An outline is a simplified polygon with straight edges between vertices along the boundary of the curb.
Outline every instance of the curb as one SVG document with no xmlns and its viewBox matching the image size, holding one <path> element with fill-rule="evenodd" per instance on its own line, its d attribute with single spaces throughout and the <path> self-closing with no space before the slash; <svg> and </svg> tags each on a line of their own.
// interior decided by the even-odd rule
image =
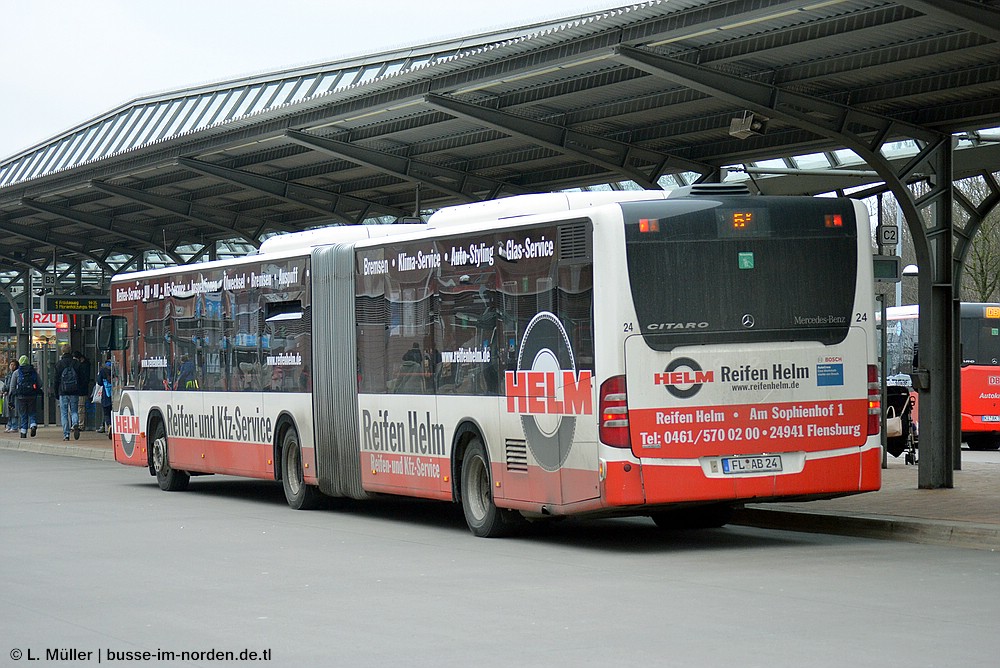
<svg viewBox="0 0 1000 668">
<path fill-rule="evenodd" d="M 0 440 L 0 449 L 20 451 L 59 456 L 66 456 L 96 460 L 114 461 L 113 451 L 109 449 L 75 445 L 60 445 L 24 439 L 22 443 L 21 439 L 17 441 L 7 440 Z"/>
<path fill-rule="evenodd" d="M 739 525 L 770 529 L 859 537 L 995 551 L 1000 550 L 1000 527 L 969 522 L 953 521 L 946 522 L 905 517 L 861 514 L 848 515 L 804 510 L 770 509 L 759 507 L 748 507 L 736 511 L 731 523 Z"/>
</svg>

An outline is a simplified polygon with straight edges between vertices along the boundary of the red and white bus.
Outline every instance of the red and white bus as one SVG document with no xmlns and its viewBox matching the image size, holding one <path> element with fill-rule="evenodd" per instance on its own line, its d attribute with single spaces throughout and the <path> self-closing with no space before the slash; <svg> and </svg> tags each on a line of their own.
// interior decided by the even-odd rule
<svg viewBox="0 0 1000 668">
<path fill-rule="evenodd" d="M 115 352 L 114 443 L 118 462 L 147 467 L 166 491 L 184 489 L 193 474 L 221 473 L 281 480 L 290 506 L 308 508 L 323 494 L 340 498 L 392 494 L 461 502 L 470 529 L 479 537 L 505 534 L 525 518 L 572 515 L 649 515 L 661 525 L 721 525 L 733 506 L 749 501 L 827 498 L 880 488 L 879 395 L 873 331 L 873 287 L 869 224 L 865 208 L 848 199 L 753 197 L 744 188 L 715 185 L 673 191 L 538 194 L 442 209 L 425 224 L 331 228 L 275 237 L 247 258 L 117 276 L 112 283 L 112 314 L 99 324 L 102 346 Z"/>
<path fill-rule="evenodd" d="M 962 439 L 973 450 L 1000 450 L 1000 303 L 978 303 L 964 302 L 960 304 L 961 359 L 960 426 Z M 887 331 L 887 377 L 890 383 L 909 385 L 911 371 L 917 366 L 919 306 L 915 305 L 886 308 Z M 915 406 L 917 395 L 911 392 Z"/>
</svg>

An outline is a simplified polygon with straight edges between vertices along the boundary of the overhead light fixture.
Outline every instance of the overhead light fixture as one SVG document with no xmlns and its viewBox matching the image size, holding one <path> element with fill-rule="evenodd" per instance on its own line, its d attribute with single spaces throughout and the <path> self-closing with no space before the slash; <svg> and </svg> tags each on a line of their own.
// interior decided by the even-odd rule
<svg viewBox="0 0 1000 668">
<path fill-rule="evenodd" d="M 729 135 L 739 139 L 746 139 L 752 136 L 758 136 L 763 135 L 766 129 L 768 119 L 764 117 L 756 115 L 749 111 L 745 111 L 742 116 L 738 116 L 733 118 L 730 125 Z"/>
</svg>

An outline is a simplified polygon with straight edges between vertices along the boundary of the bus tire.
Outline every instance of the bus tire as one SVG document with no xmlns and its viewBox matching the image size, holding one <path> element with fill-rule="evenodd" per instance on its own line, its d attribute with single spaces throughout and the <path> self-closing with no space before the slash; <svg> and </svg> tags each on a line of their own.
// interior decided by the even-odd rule
<svg viewBox="0 0 1000 668">
<path fill-rule="evenodd" d="M 492 481 L 489 459 L 484 445 L 479 437 L 474 437 L 468 444 L 461 466 L 461 501 L 466 522 L 471 532 L 478 537 L 491 538 L 509 535 L 520 522 L 521 516 L 517 511 L 497 508 L 492 499 Z"/>
<path fill-rule="evenodd" d="M 970 450 L 977 451 L 981 451 L 996 450 L 1000 449 L 1000 437 L 989 435 L 968 435 L 965 438 Z"/>
<path fill-rule="evenodd" d="M 168 443 L 165 428 L 162 421 L 157 420 L 153 430 L 153 438 L 151 448 L 151 454 L 153 470 L 160 488 L 165 491 L 184 491 L 188 486 L 190 479 L 189 473 L 173 469 L 169 464 Z"/>
<path fill-rule="evenodd" d="M 731 521 L 734 511 L 732 506 L 725 504 L 708 505 L 661 511 L 650 513 L 650 517 L 659 528 L 667 530 L 689 530 L 719 528 Z"/>
<path fill-rule="evenodd" d="M 316 487 L 305 483 L 302 463 L 301 450 L 296 429 L 290 426 L 284 433 L 282 440 L 281 453 L 281 462 L 282 484 L 287 503 L 292 509 L 301 510 L 309 510 L 314 509 L 319 505 L 320 493 Z"/>
</svg>

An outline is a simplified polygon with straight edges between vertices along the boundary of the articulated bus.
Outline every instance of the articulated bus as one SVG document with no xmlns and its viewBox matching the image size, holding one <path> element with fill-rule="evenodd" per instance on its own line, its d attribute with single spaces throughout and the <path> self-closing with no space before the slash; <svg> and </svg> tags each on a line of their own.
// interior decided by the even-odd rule
<svg viewBox="0 0 1000 668">
<path fill-rule="evenodd" d="M 960 304 L 961 359 L 960 380 L 960 418 L 961 438 L 973 450 L 1000 450 L 1000 303 L 964 303 Z M 915 305 L 886 308 L 887 330 L 887 377 L 889 381 L 909 385 L 910 375 L 917 361 L 919 347 L 918 336 L 919 307 Z M 911 393 L 915 402 L 917 394 Z"/>
<path fill-rule="evenodd" d="M 99 322 L 99 339 L 114 360 L 114 458 L 124 464 L 146 467 L 164 490 L 184 490 L 191 476 L 216 473 L 279 480 L 293 508 L 313 507 L 324 495 L 359 499 L 387 493 L 460 503 L 473 534 L 493 537 L 547 516 L 650 515 L 660 526 L 722 526 L 733 507 L 745 502 L 831 498 L 880 488 L 879 389 L 873 334 L 873 281 L 868 217 L 863 207 L 848 199 L 751 196 L 745 188 L 715 185 L 672 191 L 537 194 L 446 208 L 420 224 L 338 227 L 273 237 L 252 257 L 117 276 L 112 283 L 112 314 Z"/>
</svg>

